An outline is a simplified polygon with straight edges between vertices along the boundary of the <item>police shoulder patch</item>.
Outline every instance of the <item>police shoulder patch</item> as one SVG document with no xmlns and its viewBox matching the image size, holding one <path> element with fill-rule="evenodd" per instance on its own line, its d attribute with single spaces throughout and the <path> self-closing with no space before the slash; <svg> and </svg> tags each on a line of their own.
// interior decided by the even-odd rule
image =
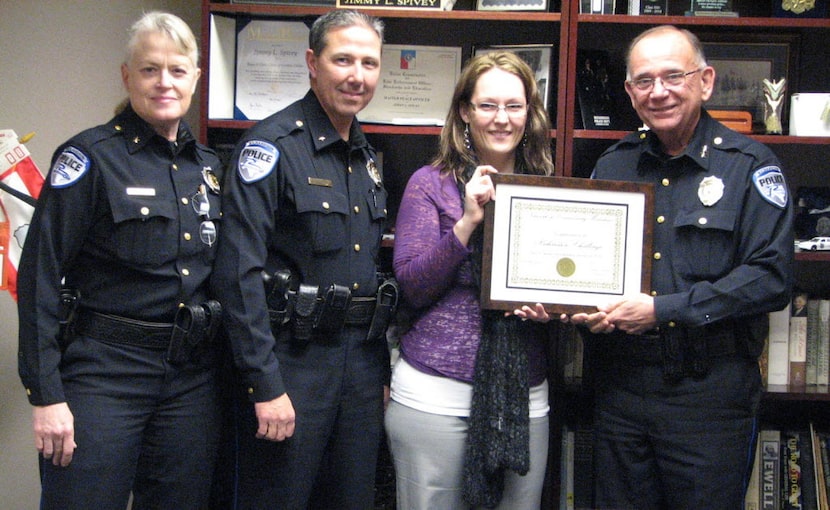
<svg viewBox="0 0 830 510">
<path fill-rule="evenodd" d="M 279 158 L 279 150 L 272 144 L 268 142 L 260 140 L 252 140 L 247 142 L 240 152 L 238 162 L 238 172 L 243 182 L 247 183 L 251 183 L 262 179 L 271 173 L 276 166 Z"/>
<path fill-rule="evenodd" d="M 755 188 L 765 200 L 780 208 L 784 208 L 787 204 L 788 196 L 787 188 L 782 171 L 778 166 L 767 166 L 755 171 L 752 177 Z"/>
<path fill-rule="evenodd" d="M 67 146 L 57 158 L 51 169 L 50 176 L 51 184 L 53 188 L 62 188 L 70 186 L 79 180 L 90 168 L 90 159 L 84 152 L 77 148 L 72 146 Z"/>
</svg>

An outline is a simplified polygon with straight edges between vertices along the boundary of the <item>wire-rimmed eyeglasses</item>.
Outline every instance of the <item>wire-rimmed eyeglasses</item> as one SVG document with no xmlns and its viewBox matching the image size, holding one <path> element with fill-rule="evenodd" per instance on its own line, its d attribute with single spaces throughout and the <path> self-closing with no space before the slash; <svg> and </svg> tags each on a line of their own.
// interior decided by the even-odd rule
<svg viewBox="0 0 830 510">
<path fill-rule="evenodd" d="M 469 103 L 475 111 L 479 112 L 484 116 L 495 116 L 502 109 L 510 117 L 521 117 L 527 113 L 528 105 L 521 103 L 513 103 L 502 105 L 490 102 L 483 102 L 475 103 L 471 102 Z"/>
<path fill-rule="evenodd" d="M 632 80 L 629 80 L 629 83 L 634 86 L 637 90 L 645 92 L 651 90 L 654 86 L 657 80 L 659 80 L 664 88 L 679 87 L 685 84 L 685 81 L 688 76 L 696 73 L 702 71 L 702 67 L 688 72 L 675 72 L 667 73 L 657 77 L 644 77 Z"/>
</svg>

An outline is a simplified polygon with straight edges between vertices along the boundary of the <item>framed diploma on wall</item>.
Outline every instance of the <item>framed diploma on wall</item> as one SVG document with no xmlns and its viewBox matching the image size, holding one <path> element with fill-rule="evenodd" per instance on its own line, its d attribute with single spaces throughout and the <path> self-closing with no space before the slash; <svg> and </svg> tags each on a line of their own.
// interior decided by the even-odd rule
<svg viewBox="0 0 830 510">
<path fill-rule="evenodd" d="M 651 221 L 654 205 L 652 184 L 572 178 L 497 174 L 492 176 L 497 198 L 485 207 L 484 253 L 482 266 L 481 307 L 487 309 L 512 310 L 526 304 L 542 303 L 551 314 L 597 311 L 595 306 L 650 291 L 652 236 Z"/>
</svg>

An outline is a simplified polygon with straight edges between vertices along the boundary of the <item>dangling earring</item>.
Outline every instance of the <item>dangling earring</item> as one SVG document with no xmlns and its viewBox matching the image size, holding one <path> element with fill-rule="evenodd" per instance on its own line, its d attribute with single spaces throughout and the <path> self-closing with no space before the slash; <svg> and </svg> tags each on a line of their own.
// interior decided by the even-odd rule
<svg viewBox="0 0 830 510">
<path fill-rule="evenodd" d="M 472 146 L 470 138 L 469 126 L 470 125 L 465 123 L 464 136 L 464 143 L 465 147 L 468 151 L 472 151 Z"/>
<path fill-rule="evenodd" d="M 527 130 L 525 130 L 521 142 L 521 147 L 524 148 L 527 146 L 528 139 Z"/>
</svg>

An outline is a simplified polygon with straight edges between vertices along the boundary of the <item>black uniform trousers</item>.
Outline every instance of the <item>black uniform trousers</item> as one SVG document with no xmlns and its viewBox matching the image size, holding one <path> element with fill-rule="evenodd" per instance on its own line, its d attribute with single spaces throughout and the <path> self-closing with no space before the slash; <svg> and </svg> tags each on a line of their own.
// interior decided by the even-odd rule
<svg viewBox="0 0 830 510">
<path fill-rule="evenodd" d="M 281 442 L 272 442 L 255 438 L 257 424 L 253 406 L 247 395 L 241 394 L 236 406 L 238 427 L 234 508 L 240 510 L 251 509 L 279 509 L 304 510 L 308 508 L 348 510 L 365 510 L 373 508 L 375 476 L 382 429 L 384 375 L 389 371 L 385 340 L 366 341 L 367 328 L 345 326 L 341 334 L 328 338 L 314 339 L 303 348 L 292 347 L 287 334 L 281 335 L 277 342 L 277 354 L 283 379 L 296 413 L 295 431 L 293 436 Z"/>
<path fill-rule="evenodd" d="M 134 510 L 151 509 L 201 509 L 207 507 L 212 473 L 218 444 L 219 412 L 213 354 L 206 352 L 196 361 L 174 366 L 165 361 L 166 350 L 120 344 L 78 336 L 68 346 L 62 358 L 61 373 L 66 399 L 74 418 L 76 450 L 69 467 L 56 467 L 41 458 L 42 495 L 41 508 L 47 510 L 125 510 L 132 491 Z"/>
<path fill-rule="evenodd" d="M 675 510 L 738 510 L 743 508 L 746 485 L 751 472 L 757 435 L 756 415 L 761 396 L 762 384 L 757 361 L 745 356 L 731 355 L 710 359 L 711 366 L 707 376 L 700 378 L 686 376 L 678 382 L 664 382 L 662 366 L 658 363 L 641 363 L 604 359 L 594 368 L 596 387 L 594 455 L 596 463 L 607 468 L 601 473 L 595 473 L 596 507 L 600 509 Z"/>
</svg>

